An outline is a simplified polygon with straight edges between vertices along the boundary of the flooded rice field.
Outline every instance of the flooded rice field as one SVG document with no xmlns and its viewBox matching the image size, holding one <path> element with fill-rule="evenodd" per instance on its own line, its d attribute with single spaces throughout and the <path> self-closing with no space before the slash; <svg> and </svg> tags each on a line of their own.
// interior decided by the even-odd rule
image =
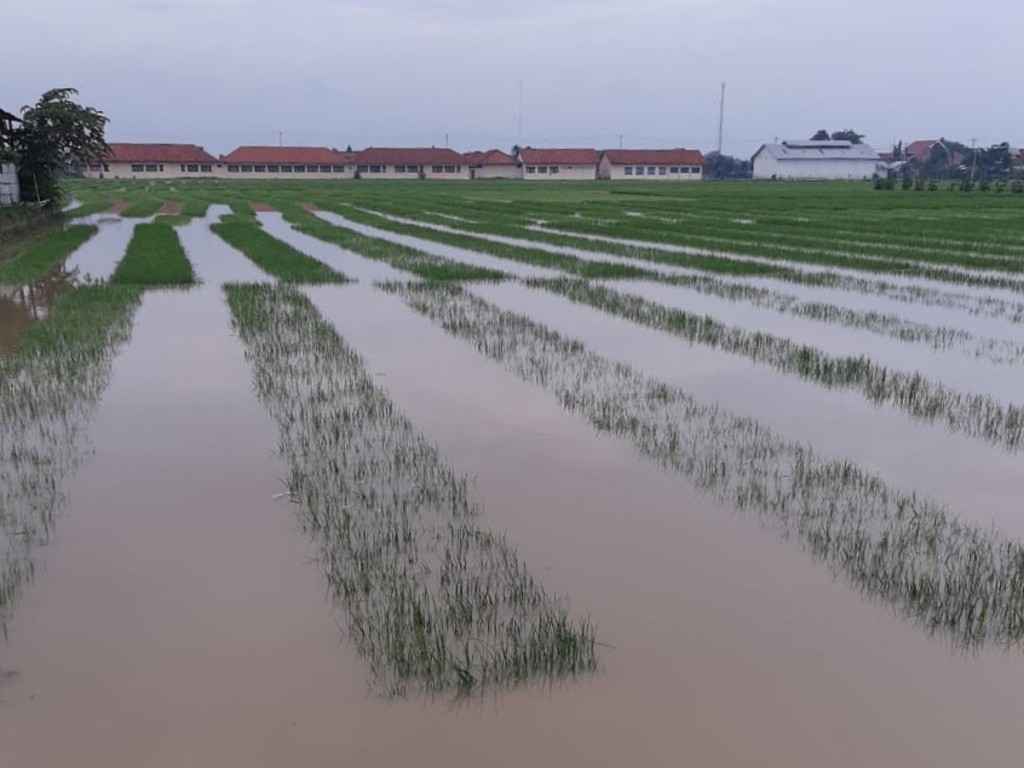
<svg viewBox="0 0 1024 768">
<path fill-rule="evenodd" d="M 673 246 L 717 215 L 742 245 L 770 218 L 783 222 L 764 238 L 775 247 L 799 218 L 811 229 L 834 222 L 843 252 L 884 239 L 885 213 L 868 188 L 802 188 L 807 206 L 779 213 L 773 185 L 728 197 L 717 187 L 616 200 L 619 186 L 568 188 L 366 184 L 139 186 L 132 205 L 160 191 L 158 214 L 141 220 L 109 212 L 80 219 L 93 230 L 27 248 L 0 269 L 0 762 L 3 766 L 670 766 L 1009 765 L 1024 751 L 1017 715 L 1024 705 L 1023 331 L 1006 313 L 972 311 L 1024 296 L 960 282 L 935 221 L 918 207 L 920 238 L 912 248 L 904 220 L 892 245 L 901 260 L 935 258 L 927 292 L 883 295 L 901 279 L 870 267 L 884 258 L 872 248 L 843 284 L 809 282 L 765 256 L 649 267 L 649 257 L 536 243 L 535 223 L 597 222 L 593 236 Z M 1010 265 L 1018 245 L 1008 228 L 976 232 Z M 93 211 L 104 185 L 79 183 L 74 196 Z"/>
</svg>

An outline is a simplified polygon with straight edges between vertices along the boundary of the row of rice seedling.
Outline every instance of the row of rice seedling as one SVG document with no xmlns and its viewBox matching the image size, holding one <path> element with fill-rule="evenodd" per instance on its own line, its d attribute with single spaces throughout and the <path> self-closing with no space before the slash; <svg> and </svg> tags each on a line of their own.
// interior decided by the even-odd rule
<svg viewBox="0 0 1024 768">
<path fill-rule="evenodd" d="M 533 683 L 549 683 L 596 670 L 595 630 L 588 620 L 572 618 L 564 602 L 549 595 L 529 573 L 506 540 L 482 527 L 480 504 L 473 500 L 467 478 L 456 473 L 401 413 L 368 374 L 360 357 L 319 314 L 307 297 L 286 286 L 233 285 L 225 288 L 234 324 L 252 367 L 256 392 L 280 427 L 280 453 L 289 469 L 287 488 L 303 530 L 310 538 L 331 593 L 346 612 L 348 637 L 370 668 L 375 687 L 385 695 L 461 694 Z"/>
<path fill-rule="evenodd" d="M 575 340 L 561 336 L 519 314 L 505 312 L 457 287 L 432 284 L 392 284 L 384 288 L 398 294 L 412 308 L 523 379 L 549 391 L 564 408 L 587 419 L 598 431 L 630 440 L 642 455 L 684 476 L 701 491 L 746 512 L 757 515 L 766 527 L 797 543 L 832 572 L 862 592 L 885 603 L 929 633 L 940 635 L 957 647 L 976 648 L 987 643 L 1018 647 L 1024 642 L 1024 548 L 1019 544 L 959 519 L 931 499 L 894 488 L 850 462 L 820 458 L 809 447 L 787 442 L 761 424 L 697 402 L 687 392 L 646 377 L 628 366 L 606 361 Z"/>
<path fill-rule="evenodd" d="M 31 580 L 35 571 L 34 551 L 48 542 L 56 521 L 67 502 L 63 485 L 87 455 L 87 431 L 89 420 L 109 380 L 113 359 L 130 334 L 132 318 L 141 298 L 139 289 L 128 287 L 92 286 L 77 288 L 62 298 L 46 318 L 29 330 L 14 354 L 0 356 L 0 630 L 6 637 L 7 623 L 23 586 Z"/>
<path fill-rule="evenodd" d="M 345 276 L 327 265 L 304 254 L 266 233 L 253 218 L 251 222 L 239 220 L 217 222 L 210 227 L 212 231 L 226 242 L 240 251 L 265 272 L 287 283 L 304 283 L 309 284 L 340 283 L 348 281 Z"/>
<path fill-rule="evenodd" d="M 593 233 L 603 230 L 602 234 L 626 238 L 635 233 L 640 240 L 674 242 L 673 236 L 701 237 L 700 242 L 687 240 L 689 246 L 702 246 L 715 251 L 736 251 L 740 253 L 754 253 L 746 249 L 771 245 L 812 254 L 834 254 L 845 259 L 863 257 L 895 263 L 902 258 L 911 267 L 922 261 L 976 268 L 987 267 L 1020 271 L 1020 240 L 1001 252 L 993 253 L 991 246 L 979 252 L 976 241 L 960 241 L 957 247 L 940 241 L 919 245 L 904 245 L 897 241 L 900 233 L 907 229 L 903 226 L 888 234 L 879 231 L 876 220 L 873 230 L 856 235 L 857 241 L 836 235 L 832 218 L 812 235 L 808 235 L 809 220 L 795 223 L 792 216 L 787 217 L 791 226 L 782 232 L 773 232 L 766 218 L 757 213 L 757 220 L 749 218 L 749 212 L 740 218 L 719 213 L 696 214 L 674 208 L 661 217 L 623 210 L 620 204 L 597 204 L 588 205 L 589 216 L 582 216 L 564 206 L 517 205 L 511 212 L 508 206 L 481 210 L 481 206 L 473 206 L 474 223 L 496 216 L 506 223 L 521 229 L 540 220 L 547 226 Z M 423 208 L 412 201 L 391 200 L 381 202 L 387 210 L 421 214 Z M 465 201 L 453 201 L 453 208 L 448 211 L 441 204 L 440 213 L 456 210 L 466 213 Z M 430 201 L 435 212 L 439 210 L 434 201 Z M 744 247 L 731 248 L 732 242 Z M 781 255 L 770 251 L 766 255 Z"/>
<path fill-rule="evenodd" d="M 782 313 L 859 329 L 911 343 L 925 343 L 938 350 L 959 349 L 974 357 L 986 358 L 998 363 L 1013 363 L 1019 361 L 1024 354 L 1020 346 L 1009 341 L 989 338 L 976 339 L 968 332 L 959 328 L 936 326 L 905 320 L 892 313 L 869 312 L 852 309 L 844 309 L 825 302 L 800 302 L 793 296 L 735 280 L 727 281 L 709 273 L 656 275 L 651 277 L 661 282 L 692 289 L 702 294 L 724 298 L 736 302 L 746 302 Z M 424 227 L 446 234 L 451 234 L 456 231 L 444 225 L 423 223 Z M 503 242 L 500 252 L 503 257 L 516 252 L 516 245 Z M 392 217 L 388 214 L 375 214 L 401 224 L 408 222 L 415 226 L 414 220 Z M 494 247 L 490 243 L 491 236 L 474 233 L 472 237 L 489 241 L 487 245 L 477 245 L 490 249 Z M 616 259 L 611 255 L 604 255 L 609 259 Z"/>
<path fill-rule="evenodd" d="M 148 223 L 136 226 L 124 256 L 115 269 L 109 282 L 119 285 L 170 286 L 190 285 L 195 282 L 193 269 L 181 245 L 176 232 L 172 227 L 155 223 Z"/>
<path fill-rule="evenodd" d="M 919 421 L 944 424 L 952 431 L 989 442 L 1010 451 L 1016 451 L 1024 438 L 1024 409 L 1017 405 L 1000 403 L 995 398 L 961 392 L 927 379 L 920 374 L 889 370 L 866 357 L 832 356 L 812 346 L 798 344 L 787 338 L 731 327 L 710 317 L 697 315 L 587 281 L 566 278 L 553 281 L 531 281 L 532 286 L 556 293 L 578 303 L 588 305 L 640 324 L 678 336 L 690 342 L 706 345 L 768 365 L 783 373 L 792 374 L 825 387 L 857 390 L 872 403 L 898 408 Z"/>
<path fill-rule="evenodd" d="M 11 260 L 0 262 L 0 285 L 21 285 L 34 282 L 40 279 L 63 263 L 71 253 L 96 234 L 97 227 L 90 225 L 74 225 L 65 229 L 52 231 L 46 238 L 35 243 L 23 253 Z"/>
<path fill-rule="evenodd" d="M 412 248 L 390 243 L 331 225 L 298 205 L 290 204 L 278 204 L 278 208 L 289 223 L 299 232 L 343 248 L 366 258 L 378 260 L 396 269 L 430 280 L 499 280 L 508 276 L 503 272 L 427 254 Z"/>
</svg>

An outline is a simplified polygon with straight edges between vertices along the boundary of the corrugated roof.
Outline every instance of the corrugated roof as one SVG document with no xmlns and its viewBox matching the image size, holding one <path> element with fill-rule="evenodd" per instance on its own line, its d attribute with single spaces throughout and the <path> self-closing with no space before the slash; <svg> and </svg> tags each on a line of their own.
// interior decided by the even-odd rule
<svg viewBox="0 0 1024 768">
<path fill-rule="evenodd" d="M 138 143 L 109 143 L 110 151 L 107 157 L 107 162 L 126 163 L 197 163 L 208 164 L 217 163 L 216 159 L 201 147 L 191 144 L 182 144 L 160 143 L 156 144 Z"/>
<path fill-rule="evenodd" d="M 520 156 L 523 162 L 528 165 L 597 165 L 601 155 L 595 149 L 540 149 L 527 147 L 520 150 Z"/>
<path fill-rule="evenodd" d="M 878 161 L 879 157 L 876 151 L 867 144 L 854 144 L 844 141 L 787 141 L 779 144 L 765 144 L 755 153 L 755 157 L 763 152 L 779 161 L 794 160 L 831 160 L 838 159 L 872 161 Z"/>
<path fill-rule="evenodd" d="M 356 153 L 356 162 L 361 165 L 461 165 L 467 162 L 465 158 L 460 154 L 448 148 L 376 148 L 370 147 Z"/>
<path fill-rule="evenodd" d="M 265 146 L 242 146 L 225 155 L 221 155 L 221 162 L 236 164 L 240 163 L 251 164 L 341 165 L 346 162 L 344 154 L 325 147 Z"/>
<path fill-rule="evenodd" d="M 700 151 L 680 149 L 636 149 L 606 150 L 602 153 L 612 165 L 666 165 L 670 166 L 687 165 L 704 165 L 704 157 Z"/>
<path fill-rule="evenodd" d="M 515 165 L 515 160 L 512 156 L 496 149 L 485 151 L 476 151 L 463 154 L 466 162 L 470 165 L 477 166 L 510 166 Z"/>
</svg>

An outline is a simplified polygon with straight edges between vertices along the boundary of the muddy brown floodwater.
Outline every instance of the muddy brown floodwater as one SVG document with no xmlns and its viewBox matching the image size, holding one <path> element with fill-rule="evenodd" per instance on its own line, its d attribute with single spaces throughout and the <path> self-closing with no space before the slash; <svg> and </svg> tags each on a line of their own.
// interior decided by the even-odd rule
<svg viewBox="0 0 1024 768">
<path fill-rule="evenodd" d="M 342 625 L 288 503 L 275 498 L 287 469 L 276 459 L 277 429 L 251 392 L 250 373 L 218 288 L 147 294 L 91 431 L 96 455 L 70 485 L 70 507 L 11 625 L 10 642 L 0 650 L 0 765 L 13 767 L 328 766 L 765 766 L 769 768 L 1012 765 L 1024 748 L 1018 716 L 1024 706 L 1024 655 L 987 649 L 966 657 L 831 578 L 822 567 L 748 518 L 699 495 L 687 482 L 642 460 L 626 442 L 596 436 L 590 426 L 562 410 L 547 393 L 518 379 L 413 313 L 397 298 L 363 284 L 307 290 L 324 315 L 364 356 L 377 381 L 456 469 L 476 476 L 475 493 L 486 504 L 483 526 L 507 534 L 533 575 L 598 624 L 601 674 L 551 689 L 511 691 L 457 706 L 418 698 L 386 702 L 368 689 L 368 670 L 338 629 Z"/>
</svg>

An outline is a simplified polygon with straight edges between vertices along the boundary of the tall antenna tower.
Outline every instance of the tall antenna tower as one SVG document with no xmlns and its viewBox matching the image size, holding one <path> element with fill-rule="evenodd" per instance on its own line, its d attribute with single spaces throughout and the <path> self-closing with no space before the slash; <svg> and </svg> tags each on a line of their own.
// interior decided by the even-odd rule
<svg viewBox="0 0 1024 768">
<path fill-rule="evenodd" d="M 720 107 L 717 150 L 719 155 L 721 155 L 723 146 L 723 136 L 724 122 L 725 106 L 726 84 L 723 80 L 721 84 Z"/>
<path fill-rule="evenodd" d="M 523 102 L 523 81 L 519 79 L 518 86 L 519 90 L 518 109 L 518 124 L 517 143 L 520 147 L 522 144 L 522 124 L 523 116 L 522 118 Z"/>
</svg>

